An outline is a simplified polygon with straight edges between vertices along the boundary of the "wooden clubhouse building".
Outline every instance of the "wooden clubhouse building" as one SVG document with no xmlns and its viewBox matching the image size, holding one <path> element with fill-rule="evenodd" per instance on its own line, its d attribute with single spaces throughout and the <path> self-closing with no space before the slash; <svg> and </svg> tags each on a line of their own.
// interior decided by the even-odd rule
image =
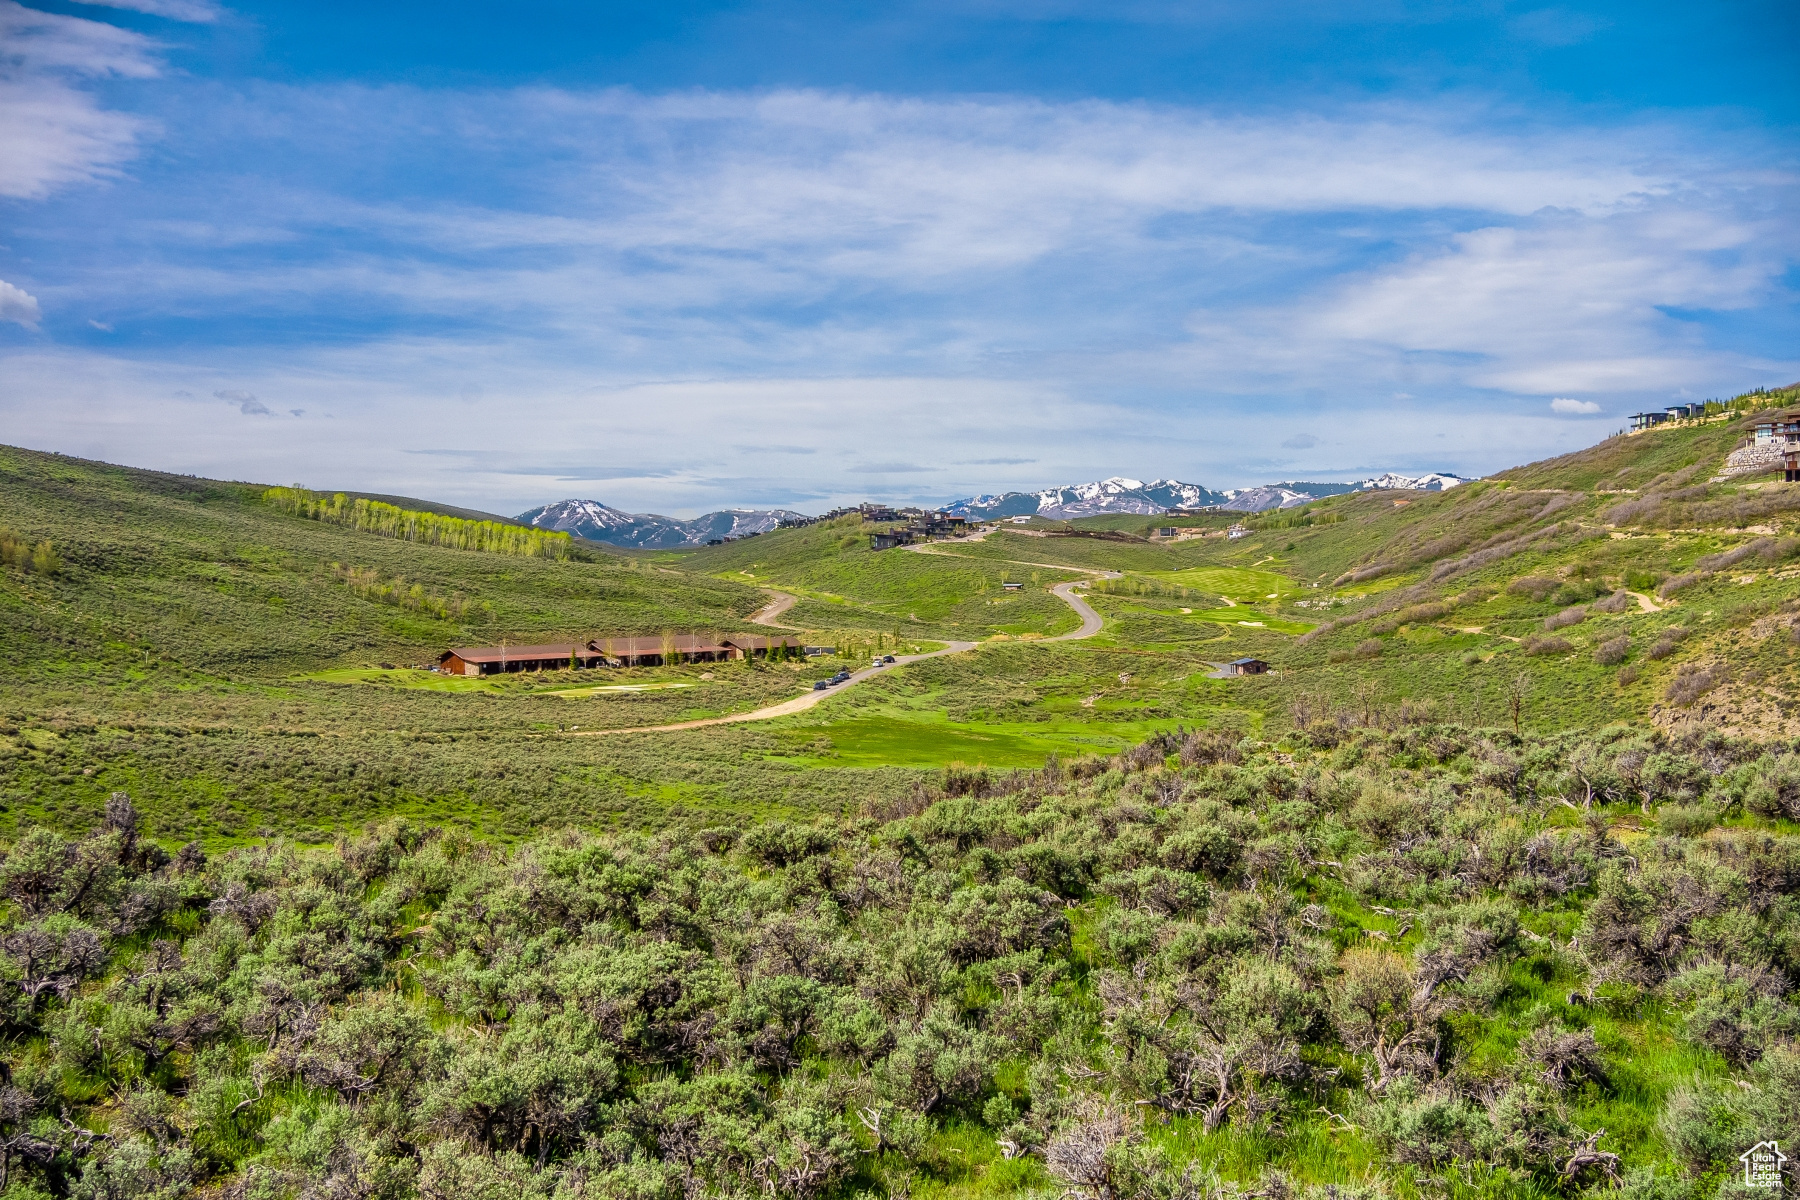
<svg viewBox="0 0 1800 1200">
<path fill-rule="evenodd" d="M 796 636 L 748 634 L 710 635 L 687 634 L 646 637 L 601 637 L 582 643 L 451 648 L 440 655 L 437 670 L 451 675 L 472 676 L 566 668 L 631 667 L 659 666 L 674 662 L 715 662 L 768 657 L 772 654 L 805 653 L 804 641 Z"/>
</svg>

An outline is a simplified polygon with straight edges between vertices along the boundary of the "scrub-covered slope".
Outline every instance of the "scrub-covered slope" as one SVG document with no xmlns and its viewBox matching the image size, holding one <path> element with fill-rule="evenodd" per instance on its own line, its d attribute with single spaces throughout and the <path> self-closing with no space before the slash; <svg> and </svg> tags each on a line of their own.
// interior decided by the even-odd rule
<svg viewBox="0 0 1800 1200">
<path fill-rule="evenodd" d="M 123 795 L 86 839 L 33 831 L 9 846 L 0 869 L 0 993 L 9 1027 L 0 1127 L 14 1195 L 489 1197 L 1078 1197 L 1082 1200 L 1613 1196 L 1686 1200 L 1722 1194 L 1744 1149 L 1800 1126 L 1799 845 L 1780 822 L 1800 816 L 1794 759 L 1716 738 L 1671 743 L 1623 734 L 1539 742 L 1427 724 L 1386 731 L 1324 724 L 1265 748 L 1208 735 L 1159 740 L 1106 762 L 998 777 L 958 770 L 907 800 L 821 824 L 731 822 L 687 837 L 546 836 L 514 850 L 398 822 L 318 852 L 273 844 L 216 855 L 155 846 Z"/>
</svg>

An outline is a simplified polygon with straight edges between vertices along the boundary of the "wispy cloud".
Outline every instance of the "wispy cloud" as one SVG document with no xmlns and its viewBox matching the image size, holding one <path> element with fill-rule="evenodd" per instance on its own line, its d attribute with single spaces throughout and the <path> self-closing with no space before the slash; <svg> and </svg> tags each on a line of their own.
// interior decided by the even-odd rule
<svg viewBox="0 0 1800 1200">
<path fill-rule="evenodd" d="M 905 462 L 859 463 L 845 468 L 849 473 L 875 475 L 928 473 L 940 471 L 944 468 Z"/>
<path fill-rule="evenodd" d="M 0 196 L 34 199 L 46 196 L 58 187 L 111 174 L 135 153 L 137 140 L 151 125 L 139 117 L 103 108 L 94 93 L 81 85 L 82 80 L 110 77 L 146 79 L 159 72 L 152 43 L 140 35 L 100 22 L 29 9 L 11 0 L 0 0 Z"/>
<path fill-rule="evenodd" d="M 273 412 L 252 393 L 240 390 L 220 390 L 213 393 L 215 397 L 238 407 L 241 413 L 248 416 L 274 416 Z"/>
<path fill-rule="evenodd" d="M 1753 135 L 1688 123 L 1532 122 L 1454 98 L 1242 116 L 1166 105 L 906 97 L 816 92 L 457 91 L 252 85 L 237 90 L 158 80 L 165 122 L 193 153 L 147 156 L 116 189 L 68 189 L 34 212 L 33 286 L 51 315 L 101 311 L 150 351 L 20 353 L 0 365 L 0 393 L 43 398 L 60 374 L 95 376 L 93 433 L 74 434 L 63 413 L 28 418 L 42 438 L 113 437 L 118 458 L 157 451 L 169 465 L 265 463 L 267 476 L 456 497 L 477 507 L 528 507 L 568 483 L 630 510 L 689 511 L 740 503 L 937 497 L 1125 473 L 1227 485 L 1262 482 L 1242 450 L 1283 436 L 1282 472 L 1443 468 L 1478 473 L 1574 445 L 1585 427 L 1544 397 L 1614 409 L 1686 386 L 1702 394 L 1800 375 L 1782 339 L 1714 336 L 1712 324 L 1781 305 L 1800 235 L 1783 217 L 1800 191 L 1788 156 Z M 180 401 L 146 407 L 129 396 L 243 392 L 270 413 L 304 409 L 315 421 L 207 422 Z M 33 174 L 32 195 L 116 170 L 144 127 L 132 125 L 112 147 Z M 402 453 L 425 431 L 451 427 L 493 452 L 478 461 Z M 98 68 L 38 66 L 104 119 L 82 84 Z M 118 42 L 119 61 L 153 72 L 153 46 Z M 406 177 L 372 176 L 357 165 L 404 155 Z M 949 459 L 915 447 L 919 435 L 982 457 Z M 217 334 L 218 350 L 186 351 L 196 327 Z M 138 340 L 178 317 L 182 338 Z"/>
<path fill-rule="evenodd" d="M 191 23 L 210 23 L 218 21 L 223 14 L 222 8 L 209 0 L 78 0 L 79 3 L 102 7 L 135 11 L 172 20 Z"/>
</svg>

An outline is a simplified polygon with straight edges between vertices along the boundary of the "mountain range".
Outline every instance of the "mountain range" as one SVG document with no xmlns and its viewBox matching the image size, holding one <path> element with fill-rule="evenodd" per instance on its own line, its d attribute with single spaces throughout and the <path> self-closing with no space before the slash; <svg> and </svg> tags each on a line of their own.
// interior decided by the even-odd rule
<svg viewBox="0 0 1800 1200">
<path fill-rule="evenodd" d="M 519 523 L 568 533 L 592 541 L 633 548 L 661 549 L 703 545 L 712 540 L 770 531 L 785 519 L 804 519 L 802 514 L 788 510 L 728 509 L 685 520 L 658 515 L 628 513 L 593 500 L 570 499 L 532 509 L 516 518 Z"/>
<path fill-rule="evenodd" d="M 1254 512 L 1303 504 L 1332 495 L 1371 489 L 1441 490 L 1466 481 L 1446 472 L 1414 477 L 1391 473 L 1351 483 L 1284 482 L 1250 488 L 1219 491 L 1170 479 L 1145 482 L 1121 477 L 1030 492 L 1014 492 L 965 498 L 945 506 L 945 510 L 979 520 L 1028 515 L 1060 520 L 1110 513 L 1159 515 L 1175 508 L 1219 507 L 1228 511 Z"/>
<path fill-rule="evenodd" d="M 1368 489 L 1441 490 L 1466 481 L 1446 472 L 1415 477 L 1391 473 L 1352 483 L 1285 482 L 1249 488 L 1218 491 L 1168 478 L 1147 482 L 1121 477 L 1039 490 L 968 497 L 943 506 L 944 511 L 982 520 L 1031 515 L 1060 520 L 1113 513 L 1159 515 L 1178 508 L 1218 507 L 1228 511 L 1255 512 L 1300 505 L 1332 495 Z M 705 545 L 708 541 L 770 531 L 784 520 L 805 518 L 790 510 L 728 509 L 685 520 L 653 514 L 631 514 L 594 500 L 570 499 L 532 509 L 516 518 L 520 524 L 568 532 L 583 539 L 633 548 L 662 549 Z"/>
</svg>

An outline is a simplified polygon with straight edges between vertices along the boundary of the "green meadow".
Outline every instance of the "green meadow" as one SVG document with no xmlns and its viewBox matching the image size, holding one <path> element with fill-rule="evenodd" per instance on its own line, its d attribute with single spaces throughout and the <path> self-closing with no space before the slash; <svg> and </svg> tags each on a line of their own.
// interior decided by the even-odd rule
<svg viewBox="0 0 1800 1200">
<path fill-rule="evenodd" d="M 1440 493 L 1350 495 L 1246 519 L 1249 536 L 1152 543 L 1134 519 L 1110 518 L 956 544 L 877 553 L 849 521 L 684 553 L 616 554 L 575 546 L 560 560 L 435 545 L 280 510 L 257 489 L 0 450 L 0 651 L 0 879 L 13 1034 L 6 1048 L 6 1200 L 142 1196 L 776 1197 L 811 1200 L 1070 1196 L 1091 1200 L 1586 1200 L 1726 1198 L 1741 1148 L 1800 1128 L 1800 923 L 1800 487 L 1721 471 L 1758 407 L 1800 396 L 1747 397 L 1722 421 L 1652 431 Z M 445 646 L 744 628 L 773 588 L 801 597 L 782 621 L 838 653 L 811 660 L 452 678 L 423 669 Z M 665 733 L 643 727 L 761 709 L 882 651 L 976 644 L 879 674 L 789 717 Z M 1084 641 L 1045 641 L 1077 620 L 1049 587 L 1079 577 L 1104 627 Z M 1249 654 L 1274 665 L 1269 675 L 1214 679 L 1219 664 Z"/>
</svg>

